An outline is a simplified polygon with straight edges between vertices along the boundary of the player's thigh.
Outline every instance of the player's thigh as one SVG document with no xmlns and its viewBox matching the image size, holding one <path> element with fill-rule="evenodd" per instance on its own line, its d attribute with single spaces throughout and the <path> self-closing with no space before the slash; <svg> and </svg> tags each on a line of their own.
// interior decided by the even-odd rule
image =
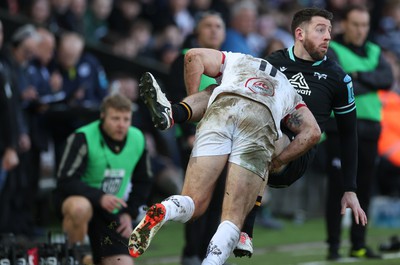
<svg viewBox="0 0 400 265">
<path fill-rule="evenodd" d="M 229 220 L 236 224 L 238 227 L 242 227 L 245 218 L 252 208 L 260 190 L 265 184 L 263 179 L 257 174 L 234 163 L 229 163 L 224 196 L 223 209 L 221 220 Z"/>
<path fill-rule="evenodd" d="M 200 208 L 202 209 L 207 207 L 211 199 L 215 186 L 216 182 L 225 166 L 229 155 L 217 155 L 215 156 L 207 156 L 191 157 L 188 164 L 185 177 L 182 193 L 182 195 L 186 195 L 191 197 L 195 201 L 196 208 Z"/>
</svg>

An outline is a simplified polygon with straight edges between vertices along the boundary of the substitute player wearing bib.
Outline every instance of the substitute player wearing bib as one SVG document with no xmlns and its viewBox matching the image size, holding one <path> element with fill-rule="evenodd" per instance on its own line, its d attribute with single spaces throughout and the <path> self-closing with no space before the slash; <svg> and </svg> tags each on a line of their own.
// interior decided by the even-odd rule
<svg viewBox="0 0 400 265">
<path fill-rule="evenodd" d="M 119 94 L 114 94 L 105 98 L 101 107 L 101 119 L 80 128 L 68 138 L 60 166 L 59 165 L 57 188 L 55 192 L 56 209 L 63 218 L 63 228 L 71 244 L 81 244 L 87 232 L 89 236 L 94 263 L 106 265 L 122 262 L 128 265 L 133 265 L 133 260 L 129 255 L 126 246 L 127 239 L 132 231 L 132 221 L 137 217 L 140 206 L 146 204 L 152 185 L 152 175 L 146 149 L 145 137 L 139 129 L 131 126 L 132 104 L 128 98 Z"/>
</svg>

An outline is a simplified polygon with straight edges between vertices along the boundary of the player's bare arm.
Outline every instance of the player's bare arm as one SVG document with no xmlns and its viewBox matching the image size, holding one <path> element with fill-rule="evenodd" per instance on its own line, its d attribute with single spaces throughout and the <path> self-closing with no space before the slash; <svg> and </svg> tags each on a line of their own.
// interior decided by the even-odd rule
<svg viewBox="0 0 400 265">
<path fill-rule="evenodd" d="M 304 106 L 299 108 L 288 116 L 283 120 L 284 124 L 288 129 L 296 134 L 295 138 L 278 156 L 273 159 L 272 164 L 272 168 L 278 168 L 283 165 L 299 157 L 305 153 L 320 140 L 321 132 L 319 127 L 313 115 L 308 108 Z"/>
<path fill-rule="evenodd" d="M 223 57 L 223 53 L 219 51 L 211 49 L 199 48 L 190 49 L 185 55 L 184 64 L 184 80 L 188 95 L 191 95 L 198 92 L 199 87 L 202 74 L 212 77 L 217 77 L 220 73 L 220 69 Z"/>
</svg>

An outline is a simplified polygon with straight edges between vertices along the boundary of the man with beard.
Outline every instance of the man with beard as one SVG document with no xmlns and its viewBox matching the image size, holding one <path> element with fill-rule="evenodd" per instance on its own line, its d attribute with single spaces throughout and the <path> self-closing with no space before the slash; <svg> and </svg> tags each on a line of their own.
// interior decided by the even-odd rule
<svg viewBox="0 0 400 265">
<path fill-rule="evenodd" d="M 341 201 L 341 214 L 345 213 L 346 208 L 352 208 L 356 224 L 366 225 L 367 221 L 363 210 L 360 206 L 356 193 L 357 153 L 356 109 L 351 77 L 345 73 L 339 65 L 326 56 L 331 36 L 333 14 L 326 10 L 318 8 L 306 8 L 298 11 L 293 17 L 291 28 L 296 42 L 293 47 L 275 52 L 266 58 L 271 64 L 286 75 L 292 85 L 301 96 L 315 117 L 323 133 L 332 111 L 334 112 L 337 124 L 340 143 L 343 178 L 343 193 Z M 201 119 L 205 111 L 211 91 L 207 90 L 201 92 L 193 91 L 188 91 L 189 96 L 183 100 L 186 106 L 174 104 L 170 107 L 163 105 L 161 100 L 156 100 L 159 105 L 159 114 L 153 116 L 154 125 L 160 129 L 168 129 L 175 123 L 182 123 L 189 120 L 194 121 Z M 268 180 L 268 185 L 277 188 L 288 187 L 303 175 L 306 169 L 311 163 L 316 151 L 316 146 L 301 157 L 289 163 L 279 172 L 271 174 Z M 240 239 L 234 252 L 236 256 L 252 256 L 253 250 L 251 241 L 256 212 L 259 207 L 262 197 L 258 196 L 255 206 L 248 216 L 242 230 Z M 294 135 L 289 131 L 285 131 L 290 138 Z"/>
<path fill-rule="evenodd" d="M 381 119 L 382 115 L 381 104 L 378 94 L 378 90 L 389 90 L 393 81 L 393 75 L 390 65 L 386 60 L 380 47 L 367 39 L 370 27 L 370 13 L 365 5 L 351 5 L 345 10 L 341 23 L 343 30 L 343 34 L 338 35 L 331 43 L 328 55 L 337 61 L 348 74 L 352 76 L 357 107 L 358 157 L 359 162 L 357 184 L 360 204 L 363 208 L 368 213 L 377 168 L 378 154 L 378 142 L 381 130 Z M 338 136 L 335 123 L 331 122 L 327 129 L 327 172 L 328 180 L 325 219 L 327 230 L 328 260 L 337 260 L 341 257 L 339 252 L 340 248 L 341 222 L 342 218 L 336 209 L 340 207 L 341 174 L 340 165 L 340 152 L 342 147 L 338 145 Z M 351 223 L 350 234 L 351 249 L 349 255 L 356 258 L 376 259 L 382 257 L 369 248 L 366 241 L 367 226 L 359 226 Z"/>
</svg>

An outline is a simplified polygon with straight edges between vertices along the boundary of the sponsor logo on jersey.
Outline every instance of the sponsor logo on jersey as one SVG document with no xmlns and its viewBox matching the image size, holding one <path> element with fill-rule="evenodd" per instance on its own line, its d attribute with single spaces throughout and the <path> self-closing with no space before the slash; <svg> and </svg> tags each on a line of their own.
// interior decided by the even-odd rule
<svg viewBox="0 0 400 265">
<path fill-rule="evenodd" d="M 311 95 L 311 91 L 302 73 L 300 72 L 291 77 L 289 80 L 289 81 L 296 90 L 298 94 L 310 96 Z"/>
<path fill-rule="evenodd" d="M 114 195 L 118 193 L 121 187 L 123 182 L 123 178 L 125 175 L 125 170 L 123 169 L 118 169 L 112 168 L 114 169 L 106 169 L 104 173 L 104 177 L 102 183 L 102 188 L 101 188 L 105 193 L 110 194 L 114 194 Z"/>
<path fill-rule="evenodd" d="M 279 70 L 282 72 L 286 71 L 288 69 L 286 67 L 282 66 L 282 68 L 281 66 Z"/>
<path fill-rule="evenodd" d="M 327 75 L 325 74 L 321 74 L 317 72 L 314 72 L 314 76 L 317 76 L 318 77 L 318 81 L 319 80 L 322 78 L 326 80 L 327 79 Z"/>
<path fill-rule="evenodd" d="M 346 86 L 348 91 L 348 102 L 350 103 L 354 101 L 355 101 L 354 91 L 353 87 L 353 83 L 351 77 L 348 75 L 346 75 L 343 80 L 346 84 L 347 82 Z"/>
<path fill-rule="evenodd" d="M 257 78 L 251 78 L 246 81 L 245 86 L 250 90 L 255 93 L 265 96 L 273 96 L 274 94 L 274 89 L 271 85 L 267 83 L 265 79 Z"/>
</svg>

